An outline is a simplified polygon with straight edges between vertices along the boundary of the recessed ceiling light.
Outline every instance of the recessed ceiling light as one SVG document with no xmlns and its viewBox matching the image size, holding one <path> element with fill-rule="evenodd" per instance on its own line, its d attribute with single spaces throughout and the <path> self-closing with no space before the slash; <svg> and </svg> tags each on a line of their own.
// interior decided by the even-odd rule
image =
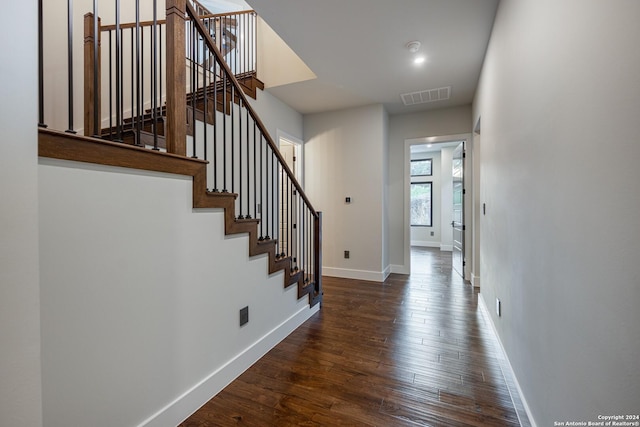
<svg viewBox="0 0 640 427">
<path fill-rule="evenodd" d="M 419 55 L 414 58 L 414 64 L 421 64 L 425 62 L 426 60 L 427 59 L 423 56 Z"/>
</svg>

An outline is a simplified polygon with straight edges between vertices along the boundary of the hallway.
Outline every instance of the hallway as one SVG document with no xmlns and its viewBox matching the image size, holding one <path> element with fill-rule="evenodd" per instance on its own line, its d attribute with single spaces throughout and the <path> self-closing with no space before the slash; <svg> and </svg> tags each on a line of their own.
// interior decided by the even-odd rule
<svg viewBox="0 0 640 427">
<path fill-rule="evenodd" d="M 492 330 L 479 311 L 477 292 L 451 269 L 451 253 L 429 248 L 412 248 L 412 276 L 392 274 L 383 284 L 327 277 L 323 279 L 325 294 L 322 310 L 299 328 L 181 425 L 185 427 L 241 425 L 254 426 L 515 426 L 530 426 Z"/>
</svg>

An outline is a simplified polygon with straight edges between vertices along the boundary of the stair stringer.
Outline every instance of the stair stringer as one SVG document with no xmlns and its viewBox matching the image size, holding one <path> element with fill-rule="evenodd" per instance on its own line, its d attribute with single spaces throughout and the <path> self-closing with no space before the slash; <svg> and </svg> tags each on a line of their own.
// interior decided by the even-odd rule
<svg viewBox="0 0 640 427">
<path fill-rule="evenodd" d="M 193 179 L 193 208 L 224 208 L 225 228 L 225 235 L 249 233 L 249 255 L 254 256 L 267 253 L 269 258 L 269 275 L 284 269 L 284 288 L 294 285 L 297 285 L 299 299 L 308 294 L 310 303 L 312 303 L 311 295 L 314 288 L 312 284 L 304 285 L 304 275 L 302 270 L 290 272 L 291 257 L 276 257 L 276 240 L 260 241 L 258 237 L 258 228 L 260 221 L 256 219 L 249 219 L 237 220 L 235 212 L 235 200 L 238 194 L 230 193 L 217 193 L 206 191 L 206 170 L 202 168 Z"/>
<path fill-rule="evenodd" d="M 249 256 L 268 254 L 269 275 L 284 269 L 284 288 L 297 284 L 299 299 L 308 294 L 310 306 L 314 306 L 320 300 L 314 297 L 314 284 L 310 283 L 305 286 L 303 271 L 290 272 L 290 257 L 276 257 L 276 240 L 258 241 L 258 228 L 259 220 L 235 220 L 235 200 L 238 194 L 209 192 L 206 187 L 206 173 L 207 161 L 154 151 L 129 145 L 42 128 L 39 131 L 38 156 L 58 159 L 159 172 L 178 174 L 193 177 L 193 208 L 224 208 L 225 235 L 249 233 Z"/>
</svg>

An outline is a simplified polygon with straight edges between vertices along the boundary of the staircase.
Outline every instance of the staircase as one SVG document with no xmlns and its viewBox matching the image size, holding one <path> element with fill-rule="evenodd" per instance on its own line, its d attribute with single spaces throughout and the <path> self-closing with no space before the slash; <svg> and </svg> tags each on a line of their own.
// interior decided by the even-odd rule
<svg viewBox="0 0 640 427">
<path fill-rule="evenodd" d="M 45 112 L 43 49 L 41 44 L 39 156 L 186 175 L 193 178 L 193 208 L 224 208 L 225 234 L 247 233 L 249 237 L 249 255 L 269 254 L 269 274 L 284 270 L 284 287 L 297 286 L 299 299 L 307 295 L 311 306 L 322 302 L 321 273 L 321 213 L 315 211 L 247 97 L 255 98 L 264 85 L 257 77 L 255 46 L 256 27 L 254 11 L 223 15 L 213 15 L 196 1 L 166 0 L 166 20 L 158 19 L 155 6 L 149 20 L 143 20 L 138 9 L 135 22 L 120 22 L 120 15 L 116 12 L 114 23 L 103 26 L 94 1 L 94 10 L 84 14 L 84 80 L 79 82 L 74 77 L 73 48 L 68 49 L 68 126 L 47 123 Z M 84 93 L 82 137 L 73 125 L 76 114 L 74 89 Z M 70 47 L 74 45 L 73 29 L 69 24 L 67 34 Z"/>
<path fill-rule="evenodd" d="M 100 129 L 100 138 L 107 140 L 120 142 L 131 145 L 151 147 L 157 144 L 158 149 L 166 151 L 165 126 L 167 111 L 166 105 L 153 110 L 147 109 L 142 116 L 124 118 L 120 129 L 115 126 Z M 186 95 L 187 113 L 187 136 L 193 136 L 194 123 L 205 122 L 209 125 L 215 126 L 215 111 L 229 115 L 231 111 L 231 88 L 226 88 L 226 95 L 222 96 L 222 85 L 218 82 L 214 88 L 211 84 L 207 89 L 210 93 L 217 93 L 217 99 L 207 99 L 207 104 L 205 108 L 205 89 L 201 88 Z M 240 87 L 245 94 L 253 99 L 257 99 L 257 90 L 264 90 L 264 83 L 259 80 L 254 73 L 247 73 L 236 77 Z M 209 112 L 205 120 L 205 111 Z M 234 102 L 238 103 L 237 96 Z M 139 126 L 140 133 L 136 132 Z"/>
</svg>

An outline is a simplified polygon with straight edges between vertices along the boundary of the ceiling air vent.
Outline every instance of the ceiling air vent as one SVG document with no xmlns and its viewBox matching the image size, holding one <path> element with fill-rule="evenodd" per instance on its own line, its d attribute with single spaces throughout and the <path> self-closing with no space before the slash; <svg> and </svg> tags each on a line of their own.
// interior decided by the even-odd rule
<svg viewBox="0 0 640 427">
<path fill-rule="evenodd" d="M 450 98 L 451 86 L 421 91 L 409 93 L 401 94 L 402 101 L 406 106 L 439 101 L 446 100 Z"/>
</svg>

